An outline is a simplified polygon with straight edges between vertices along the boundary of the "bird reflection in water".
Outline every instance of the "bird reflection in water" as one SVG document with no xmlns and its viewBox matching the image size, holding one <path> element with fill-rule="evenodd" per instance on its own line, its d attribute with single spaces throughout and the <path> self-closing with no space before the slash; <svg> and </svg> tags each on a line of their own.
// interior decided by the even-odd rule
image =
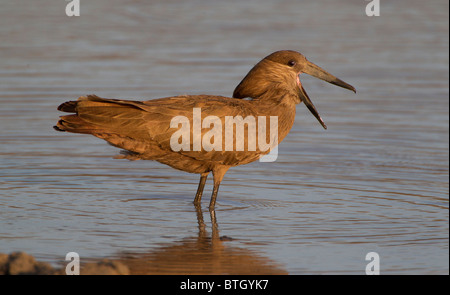
<svg viewBox="0 0 450 295">
<path fill-rule="evenodd" d="M 198 204 L 195 207 L 197 216 L 198 226 L 198 236 L 185 238 L 181 241 L 172 243 L 161 247 L 148 253 L 125 253 L 121 255 L 118 261 L 128 266 L 131 274 L 185 275 L 190 274 L 194 275 L 207 274 L 239 274 L 243 275 L 248 274 L 279 274 L 277 275 L 289 274 L 284 270 L 275 262 L 251 250 L 227 244 L 228 243 L 234 243 L 233 238 L 226 236 L 220 236 L 215 210 L 210 210 L 211 228 L 211 234 L 208 233 L 201 208 Z"/>
</svg>

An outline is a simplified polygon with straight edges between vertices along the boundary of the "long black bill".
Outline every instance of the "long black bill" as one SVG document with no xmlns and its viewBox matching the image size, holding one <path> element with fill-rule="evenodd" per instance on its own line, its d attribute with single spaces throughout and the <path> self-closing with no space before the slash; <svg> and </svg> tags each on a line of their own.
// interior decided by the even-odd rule
<svg viewBox="0 0 450 295">
<path fill-rule="evenodd" d="M 327 129 L 327 127 L 322 119 L 319 114 L 309 97 L 304 89 L 300 83 L 299 88 L 299 93 L 300 97 L 303 102 L 314 116 L 315 116 L 324 129 Z"/>
<path fill-rule="evenodd" d="M 327 72 L 318 66 L 308 61 L 307 62 L 302 72 L 325 81 L 330 83 L 350 90 L 356 93 L 355 89 L 352 85 L 348 84 Z M 300 83 L 299 84 L 299 93 L 300 97 L 305 104 L 311 112 L 317 119 L 323 127 L 324 129 L 328 129 L 327 128 L 315 107 Z"/>
</svg>

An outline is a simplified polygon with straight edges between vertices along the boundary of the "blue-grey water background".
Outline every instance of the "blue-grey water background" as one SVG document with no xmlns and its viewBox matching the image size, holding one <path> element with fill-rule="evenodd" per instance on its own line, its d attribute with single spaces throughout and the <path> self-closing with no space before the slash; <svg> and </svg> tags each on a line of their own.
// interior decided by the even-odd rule
<svg viewBox="0 0 450 295">
<path fill-rule="evenodd" d="M 230 169 L 222 183 L 216 213 L 220 235 L 229 237 L 223 244 L 223 248 L 245 253 L 266 266 L 293 274 L 365 274 L 365 255 L 372 251 L 379 253 L 381 274 L 449 274 L 449 268 L 449 181 L 449 38 L 449 1 L 381 1 L 380 16 L 369 17 L 364 13 L 368 1 L 330 0 L 302 1 L 286 0 L 214 1 L 200 0 L 178 1 L 81 1 L 81 16 L 68 17 L 65 13 L 66 0 L 12 1 L 0 0 L 0 252 L 25 251 L 44 261 L 62 265 L 67 252 L 76 251 L 83 258 L 113 258 L 125 253 L 155 253 L 177 246 L 199 234 L 196 211 L 192 203 L 199 177 L 172 169 L 156 162 L 111 159 L 120 151 L 91 136 L 55 132 L 52 128 L 60 114 L 55 108 L 61 103 L 89 93 L 105 97 L 143 100 L 183 94 L 212 94 L 230 96 L 234 88 L 253 65 L 271 52 L 282 49 L 299 50 L 310 60 L 357 88 L 357 94 L 310 77 L 302 77 L 303 84 L 328 126 L 325 131 L 303 105 L 298 105 L 296 123 L 280 146 L 278 160 L 272 163 L 254 163 Z M 207 232 L 212 230 L 207 208 L 211 186 L 210 179 L 206 185 L 203 205 Z"/>
</svg>

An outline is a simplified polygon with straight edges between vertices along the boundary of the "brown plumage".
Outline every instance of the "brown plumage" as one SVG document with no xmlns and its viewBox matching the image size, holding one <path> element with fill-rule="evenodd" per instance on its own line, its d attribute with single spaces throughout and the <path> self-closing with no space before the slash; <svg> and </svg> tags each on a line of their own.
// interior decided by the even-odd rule
<svg viewBox="0 0 450 295">
<path fill-rule="evenodd" d="M 270 116 L 278 116 L 278 143 L 280 143 L 289 132 L 294 122 L 296 104 L 303 102 L 326 129 L 324 124 L 303 88 L 298 77 L 300 73 L 306 73 L 336 85 L 355 91 L 353 87 L 338 79 L 307 60 L 303 55 L 294 51 L 279 51 L 271 54 L 258 63 L 247 75 L 236 88 L 233 94 L 233 98 L 220 96 L 204 95 L 176 96 L 145 101 L 135 101 L 101 98 L 94 95 L 82 96 L 76 101 L 65 102 L 59 106 L 58 110 L 74 114 L 62 116 L 54 128 L 59 131 L 92 134 L 123 150 L 121 158 L 150 160 L 154 160 L 186 172 L 202 174 L 194 202 L 199 205 L 208 173 L 212 171 L 214 178 L 214 186 L 209 208 L 213 211 L 221 180 L 230 167 L 249 163 L 259 159 L 262 155 L 267 154 L 270 150 L 260 150 L 257 145 L 255 151 L 249 148 L 248 125 L 244 132 L 244 151 L 237 151 L 237 131 L 233 132 L 233 150 L 226 150 L 224 132 L 222 132 L 222 148 L 206 151 L 203 146 L 200 151 L 195 149 L 192 137 L 193 121 L 193 108 L 200 108 L 202 121 L 206 116 L 216 116 L 225 127 L 226 116 L 248 118 L 266 117 L 266 143 L 270 143 L 269 130 Z M 190 149 L 175 151 L 171 146 L 171 138 L 178 129 L 170 126 L 171 121 L 176 115 L 188 118 L 190 125 Z M 201 128 L 201 139 L 212 128 Z M 245 100 L 241 98 L 251 98 L 251 100 Z"/>
</svg>

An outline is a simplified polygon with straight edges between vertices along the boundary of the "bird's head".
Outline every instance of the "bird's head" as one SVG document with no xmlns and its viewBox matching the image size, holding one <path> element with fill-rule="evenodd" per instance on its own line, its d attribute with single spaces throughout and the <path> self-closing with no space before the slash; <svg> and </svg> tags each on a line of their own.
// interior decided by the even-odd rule
<svg viewBox="0 0 450 295">
<path fill-rule="evenodd" d="M 273 52 L 255 65 L 252 69 L 236 88 L 233 94 L 234 98 L 273 99 L 277 97 L 282 97 L 286 95 L 294 99 L 295 103 L 303 102 L 324 128 L 327 128 L 315 107 L 308 96 L 300 81 L 300 74 L 304 73 L 336 85 L 356 92 L 354 87 L 332 75 L 313 63 L 309 61 L 299 52 L 288 50 Z"/>
</svg>

